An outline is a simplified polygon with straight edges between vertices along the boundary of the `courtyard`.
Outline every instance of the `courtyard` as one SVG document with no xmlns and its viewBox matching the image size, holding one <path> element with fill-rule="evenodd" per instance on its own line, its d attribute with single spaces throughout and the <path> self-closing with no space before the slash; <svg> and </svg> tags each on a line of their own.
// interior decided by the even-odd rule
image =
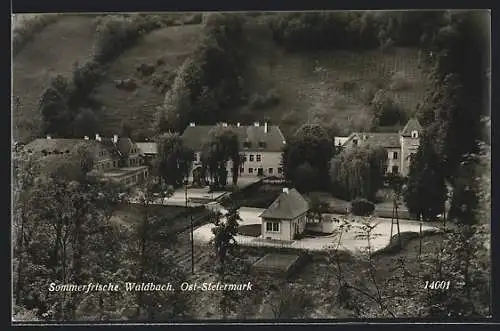
<svg viewBox="0 0 500 331">
<path fill-rule="evenodd" d="M 363 250 L 367 247 L 367 238 L 362 235 L 366 232 L 362 229 L 368 224 L 373 227 L 370 240 L 371 248 L 373 252 L 383 249 L 390 243 L 391 235 L 391 219 L 377 217 L 369 219 L 361 217 L 341 215 L 337 214 L 324 214 L 325 217 L 333 217 L 341 220 L 341 224 L 345 219 L 350 226 L 342 231 L 336 231 L 331 234 L 323 234 L 315 236 L 308 236 L 301 239 L 290 241 L 267 240 L 255 235 L 245 235 L 237 234 L 235 238 L 239 245 L 247 246 L 278 247 L 283 247 L 315 251 L 319 251 L 336 248 L 338 244 L 338 249 L 348 251 L 355 254 Z M 242 220 L 238 223 L 241 226 L 261 225 L 259 215 L 265 210 L 258 208 L 241 207 L 238 211 Z M 214 224 L 207 224 L 195 229 L 193 235 L 194 239 L 197 244 L 208 244 L 213 237 L 212 229 Z M 405 233 L 410 232 L 419 233 L 420 229 L 420 223 L 415 221 L 405 220 L 399 220 L 400 233 Z M 422 231 L 429 232 L 437 232 L 440 230 L 435 226 L 423 223 L 422 226 Z M 392 236 L 397 235 L 397 228 L 394 224 Z M 255 229 L 256 227 L 249 227 Z"/>
</svg>

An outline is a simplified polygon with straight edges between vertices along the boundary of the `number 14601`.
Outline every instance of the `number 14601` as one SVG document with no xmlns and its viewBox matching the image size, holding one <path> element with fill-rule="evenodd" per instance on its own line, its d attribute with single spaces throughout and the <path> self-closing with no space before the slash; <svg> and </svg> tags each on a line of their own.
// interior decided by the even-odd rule
<svg viewBox="0 0 500 331">
<path fill-rule="evenodd" d="M 426 280 L 424 289 L 434 289 L 438 290 L 439 289 L 444 290 L 448 290 L 450 286 L 450 281 L 427 281 Z"/>
</svg>

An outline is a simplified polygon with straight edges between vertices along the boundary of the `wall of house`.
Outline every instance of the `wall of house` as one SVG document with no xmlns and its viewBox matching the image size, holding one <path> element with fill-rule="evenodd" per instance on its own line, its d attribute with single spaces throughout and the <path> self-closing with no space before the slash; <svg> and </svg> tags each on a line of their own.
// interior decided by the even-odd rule
<svg viewBox="0 0 500 331">
<path fill-rule="evenodd" d="M 401 173 L 403 176 L 407 176 L 409 171 L 410 162 L 410 158 L 409 156 L 416 153 L 418 149 L 419 143 L 419 138 L 404 137 L 402 136 L 400 137 L 401 149 L 401 158 L 400 162 L 401 166 Z"/>
<path fill-rule="evenodd" d="M 289 220 L 264 219 L 262 219 L 262 228 L 261 234 L 262 232 L 262 238 L 266 239 L 271 238 L 269 239 L 282 240 L 290 240 L 291 234 L 290 230 L 291 228 L 291 224 Z M 266 227 L 266 223 L 269 222 L 280 222 L 280 231 L 278 232 L 267 232 Z"/>
<path fill-rule="evenodd" d="M 240 168 L 240 177 L 258 177 L 259 168 L 262 168 L 262 172 L 264 176 L 278 176 L 282 175 L 281 162 L 281 152 L 272 152 L 250 151 L 245 151 L 241 153 L 246 157 L 246 161 Z M 198 165 L 201 165 L 200 152 L 195 152 L 195 159 L 191 171 Z M 228 174 L 228 178 L 232 178 L 232 163 L 230 160 L 227 166 Z"/>
<path fill-rule="evenodd" d="M 394 166 L 397 167 L 397 172 L 400 173 L 401 171 L 401 148 L 386 148 L 387 153 L 388 157 L 387 168 L 386 173 L 391 173 Z"/>
<path fill-rule="evenodd" d="M 108 149 L 105 148 L 99 144 L 96 144 L 94 150 L 94 160 L 95 160 L 93 169 L 96 171 L 102 172 L 110 170 L 117 167 L 119 163 L 115 161 L 112 156 Z"/>
<path fill-rule="evenodd" d="M 116 178 L 112 179 L 115 181 L 119 183 L 123 184 L 128 187 L 136 185 L 143 182 L 149 175 L 149 171 L 147 167 L 144 167 L 144 168 L 132 173 Z"/>
</svg>

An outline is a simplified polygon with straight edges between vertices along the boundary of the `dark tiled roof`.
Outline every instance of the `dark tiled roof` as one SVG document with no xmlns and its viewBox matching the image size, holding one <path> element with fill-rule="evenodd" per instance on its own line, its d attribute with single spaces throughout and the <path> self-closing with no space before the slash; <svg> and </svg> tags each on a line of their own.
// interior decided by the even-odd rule
<svg viewBox="0 0 500 331">
<path fill-rule="evenodd" d="M 296 189 L 289 189 L 288 193 L 284 192 L 259 216 L 263 218 L 282 219 L 293 219 L 308 211 L 309 207 L 308 203 Z"/>
<path fill-rule="evenodd" d="M 265 132 L 265 128 L 262 124 L 259 126 L 239 126 L 228 125 L 228 127 L 238 135 L 240 143 L 240 149 L 245 150 L 275 152 L 280 152 L 283 148 L 285 139 L 281 131 L 278 126 L 273 126 L 269 125 L 267 133 Z M 201 151 L 203 144 L 207 141 L 210 131 L 217 126 L 188 126 L 182 135 L 183 142 L 188 147 L 196 151 Z M 244 143 L 250 142 L 250 147 L 244 149 Z"/>
<path fill-rule="evenodd" d="M 411 136 L 411 132 L 414 131 L 420 132 L 422 131 L 422 127 L 419 122 L 416 118 L 411 118 L 413 119 L 410 119 L 402 130 L 401 133 L 402 136 L 409 137 Z"/>
<path fill-rule="evenodd" d="M 358 142 L 359 146 L 364 146 L 368 145 L 376 147 L 393 148 L 400 148 L 400 135 L 397 133 L 383 133 L 361 132 L 357 132 L 351 134 L 348 139 L 344 143 L 344 145 L 356 138 L 360 141 Z"/>
</svg>

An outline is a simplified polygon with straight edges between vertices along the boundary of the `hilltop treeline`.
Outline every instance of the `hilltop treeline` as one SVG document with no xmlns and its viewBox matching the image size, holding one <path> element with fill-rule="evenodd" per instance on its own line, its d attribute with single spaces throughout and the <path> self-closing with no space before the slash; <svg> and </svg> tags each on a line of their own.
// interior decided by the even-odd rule
<svg viewBox="0 0 500 331">
<path fill-rule="evenodd" d="M 293 51 L 318 49 L 327 50 L 343 49 L 360 50 L 391 46 L 418 47 L 432 36 L 436 23 L 444 15 L 445 11 L 396 11 L 392 12 L 364 11 L 324 12 L 284 13 L 271 16 L 269 24 L 273 32 L 274 40 L 288 50 Z"/>
<path fill-rule="evenodd" d="M 224 118 L 227 111 L 240 103 L 243 94 L 242 79 L 242 72 L 245 64 L 244 55 L 241 49 L 241 44 L 243 36 L 243 16 L 236 14 L 212 14 L 207 19 L 204 26 L 203 36 L 194 52 L 181 66 L 171 88 L 167 93 L 163 104 L 160 108 L 157 115 L 156 129 L 160 132 L 171 130 L 182 130 L 189 122 L 214 123 Z"/>
</svg>

